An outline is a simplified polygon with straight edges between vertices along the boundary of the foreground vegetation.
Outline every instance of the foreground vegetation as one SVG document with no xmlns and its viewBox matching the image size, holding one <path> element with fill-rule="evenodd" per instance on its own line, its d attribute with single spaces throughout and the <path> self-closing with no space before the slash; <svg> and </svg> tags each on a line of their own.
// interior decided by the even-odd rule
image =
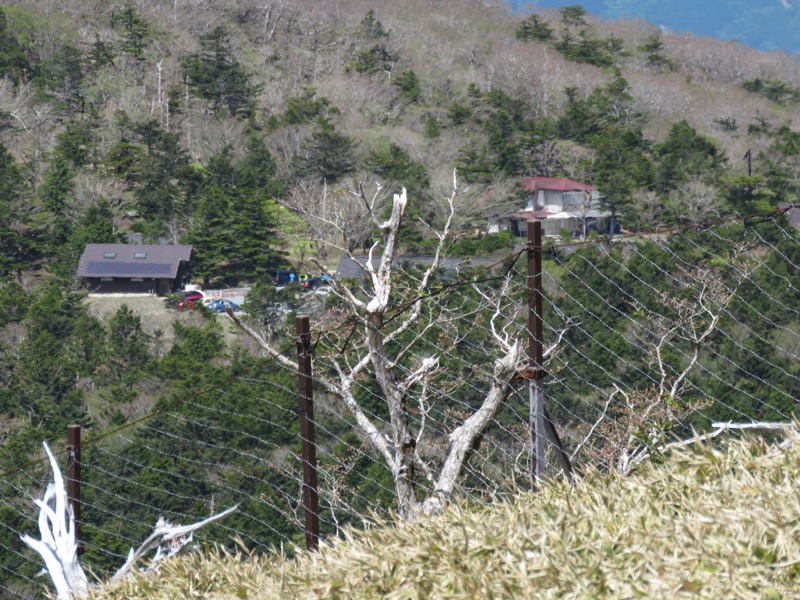
<svg viewBox="0 0 800 600">
<path fill-rule="evenodd" d="M 672 454 L 663 465 L 650 465 L 630 479 L 591 471 L 572 488 L 561 481 L 549 481 L 537 495 L 524 494 L 486 506 L 464 504 L 431 521 L 414 525 L 382 523 L 315 552 L 293 558 L 235 555 L 219 550 L 201 551 L 163 565 L 159 571 L 105 590 L 96 598 L 253 598 L 637 598 L 792 598 L 800 582 L 800 500 L 794 487 L 800 475 L 800 454 L 795 437 L 795 448 L 784 451 L 759 439 L 731 441 L 718 448 L 702 445 Z"/>
</svg>

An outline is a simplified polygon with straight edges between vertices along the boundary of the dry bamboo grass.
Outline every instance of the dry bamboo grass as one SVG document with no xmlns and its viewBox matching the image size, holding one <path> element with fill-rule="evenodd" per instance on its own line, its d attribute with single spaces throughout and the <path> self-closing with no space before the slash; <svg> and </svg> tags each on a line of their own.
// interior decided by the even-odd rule
<svg viewBox="0 0 800 600">
<path fill-rule="evenodd" d="M 194 598 L 218 599 L 227 598 L 388 598 L 797 598 L 800 587 L 800 439 L 794 439 L 794 449 L 782 450 L 757 439 L 729 442 L 720 449 L 705 445 L 671 454 L 666 464 L 645 466 L 638 475 L 627 478 L 593 472 L 584 475 L 572 489 L 560 481 L 551 481 L 538 495 L 523 494 L 486 505 L 456 505 L 443 516 L 413 525 L 383 524 L 365 531 L 353 532 L 333 546 L 297 558 L 233 555 L 221 550 L 195 554 L 164 564 L 159 572 L 107 588 L 94 597 L 151 599 Z"/>
</svg>

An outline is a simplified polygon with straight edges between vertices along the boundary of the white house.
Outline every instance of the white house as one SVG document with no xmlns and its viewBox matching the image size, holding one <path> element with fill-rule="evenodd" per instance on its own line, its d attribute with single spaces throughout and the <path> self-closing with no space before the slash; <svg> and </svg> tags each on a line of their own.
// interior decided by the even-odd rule
<svg viewBox="0 0 800 600">
<path fill-rule="evenodd" d="M 611 226 L 611 213 L 601 209 L 601 196 L 593 187 L 567 179 L 547 177 L 527 177 L 522 180 L 522 184 L 527 194 L 527 204 L 523 210 L 499 216 L 489 224 L 489 233 L 507 231 L 517 236 L 525 236 L 527 231 L 526 223 L 530 220 L 541 220 L 543 224 L 543 232 L 545 236 L 559 236 L 564 231 L 568 231 L 572 237 L 582 237 L 592 229 L 602 233 L 608 233 Z"/>
</svg>

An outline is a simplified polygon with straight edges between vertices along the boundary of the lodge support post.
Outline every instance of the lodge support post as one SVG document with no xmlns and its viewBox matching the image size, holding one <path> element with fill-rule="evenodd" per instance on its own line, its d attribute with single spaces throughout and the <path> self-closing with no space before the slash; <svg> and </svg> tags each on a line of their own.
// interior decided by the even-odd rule
<svg viewBox="0 0 800 600">
<path fill-rule="evenodd" d="M 306 314 L 296 317 L 300 414 L 300 429 L 302 444 L 303 479 L 302 490 L 306 546 L 308 550 L 317 550 L 319 545 L 319 503 L 317 477 L 316 447 L 313 406 L 312 350 L 309 318 Z"/>
<path fill-rule="evenodd" d="M 85 548 L 81 542 L 81 426 L 76 424 L 68 425 L 67 432 L 67 454 L 68 458 L 66 482 L 68 503 L 71 508 L 75 524 L 75 539 L 78 546 L 78 555 L 84 554 Z"/>
</svg>

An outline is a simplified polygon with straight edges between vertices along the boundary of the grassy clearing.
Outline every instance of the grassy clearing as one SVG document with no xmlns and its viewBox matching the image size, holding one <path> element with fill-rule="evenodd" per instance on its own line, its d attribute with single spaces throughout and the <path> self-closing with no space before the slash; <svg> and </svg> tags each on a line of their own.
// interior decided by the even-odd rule
<svg viewBox="0 0 800 600">
<path fill-rule="evenodd" d="M 105 324 L 124 304 L 141 318 L 142 329 L 151 339 L 153 347 L 153 352 L 160 355 L 166 353 L 173 346 L 175 339 L 173 324 L 178 321 L 200 327 L 203 323 L 203 318 L 198 311 L 179 311 L 167 308 L 163 297 L 131 295 L 127 296 L 88 296 L 86 301 L 90 314 Z M 223 339 L 228 346 L 241 342 L 239 330 L 223 315 L 214 315 L 222 325 Z M 154 341 L 158 338 L 158 344 Z"/>
<path fill-rule="evenodd" d="M 142 330 L 152 338 L 157 331 L 162 331 L 162 338 L 165 345 L 165 350 L 172 346 L 174 339 L 172 324 L 178 319 L 185 315 L 175 310 L 166 310 L 164 297 L 150 296 L 125 295 L 127 296 L 88 296 L 85 301 L 90 314 L 105 324 L 123 305 L 127 305 L 130 310 L 141 318 Z"/>
<path fill-rule="evenodd" d="M 443 516 L 414 525 L 380 523 L 366 531 L 351 532 L 346 539 L 312 554 L 303 553 L 298 557 L 232 555 L 221 550 L 200 552 L 167 563 L 158 572 L 102 590 L 95 598 L 173 599 L 373 598 L 796 598 L 800 585 L 800 439 L 793 440 L 795 449 L 781 450 L 758 439 L 730 442 L 720 449 L 704 446 L 670 455 L 667 465 L 649 466 L 632 478 L 588 472 L 572 489 L 559 480 L 548 483 L 538 495 L 525 494 L 484 505 L 458 505 Z"/>
</svg>

